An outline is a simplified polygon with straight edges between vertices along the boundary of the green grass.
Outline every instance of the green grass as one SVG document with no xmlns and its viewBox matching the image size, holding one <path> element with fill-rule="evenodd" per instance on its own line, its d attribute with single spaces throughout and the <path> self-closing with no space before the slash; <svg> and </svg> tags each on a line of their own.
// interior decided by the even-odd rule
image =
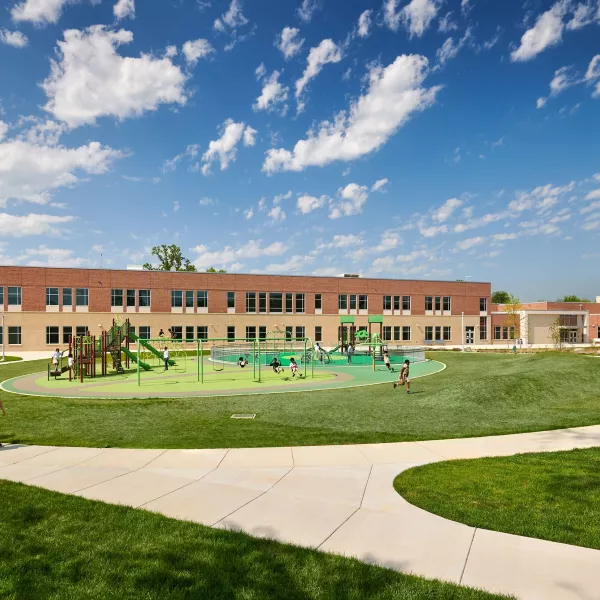
<svg viewBox="0 0 600 600">
<path fill-rule="evenodd" d="M 16 356 L 5 356 L 4 360 L 0 359 L 0 364 L 4 363 L 5 362 L 12 362 L 24 360 L 20 357 Z"/>
<path fill-rule="evenodd" d="M 0 597 L 7 600 L 91 600 L 238 599 L 243 600 L 279 598 L 308 600 L 312 599 L 483 600 L 501 597 L 466 588 L 405 575 L 350 559 L 309 550 L 166 518 L 149 512 L 99 503 L 23 485 L 0 481 L 0 557 Z"/>
<path fill-rule="evenodd" d="M 37 398 L 0 393 L 10 416 L 0 419 L 0 441 L 75 446 L 154 448 L 246 447 L 386 442 L 490 435 L 551 429 L 600 423 L 600 360 L 555 352 L 517 355 L 470 354 L 435 352 L 433 357 L 446 363 L 448 368 L 441 373 L 413 381 L 413 395 L 409 396 L 389 383 L 361 388 L 288 394 L 198 398 L 140 400 L 112 400 Z M 46 368 L 47 361 L 2 366 L 0 377 L 7 378 Z M 232 413 L 257 413 L 257 419 L 245 422 L 230 419 Z"/>
<path fill-rule="evenodd" d="M 518 455 L 510 457 L 442 462 L 411 469 L 398 476 L 394 483 L 396 490 L 409 502 L 428 511 L 471 526 L 592 548 L 600 550 L 600 448 L 562 452 Z"/>
</svg>

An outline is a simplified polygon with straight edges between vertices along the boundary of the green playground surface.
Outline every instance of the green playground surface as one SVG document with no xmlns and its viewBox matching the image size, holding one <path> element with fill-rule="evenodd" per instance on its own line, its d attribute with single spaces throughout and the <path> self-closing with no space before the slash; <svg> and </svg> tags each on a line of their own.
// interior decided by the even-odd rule
<svg viewBox="0 0 600 600">
<path fill-rule="evenodd" d="M 60 377 L 48 379 L 47 372 L 38 372 L 7 380 L 2 383 L 2 389 L 14 393 L 37 396 L 84 398 L 159 398 L 242 395 L 349 388 L 396 381 L 398 369 L 391 373 L 384 365 L 377 365 L 375 372 L 370 365 L 338 365 L 315 366 L 313 375 L 309 366 L 307 373 L 301 365 L 299 371 L 303 376 L 293 377 L 288 366 L 279 375 L 267 366 L 261 366 L 260 382 L 255 380 L 255 372 L 252 364 L 242 368 L 234 364 L 213 362 L 205 356 L 203 360 L 203 383 L 198 381 L 199 366 L 196 357 L 178 358 L 177 364 L 165 371 L 163 367 L 154 365 L 151 371 L 141 371 L 138 385 L 138 373 L 135 364 L 123 374 L 113 373 L 103 377 L 85 378 L 83 383 L 78 380 L 69 381 L 67 372 Z M 411 365 L 411 378 L 414 379 L 442 371 L 446 366 L 439 361 L 430 360 Z"/>
</svg>

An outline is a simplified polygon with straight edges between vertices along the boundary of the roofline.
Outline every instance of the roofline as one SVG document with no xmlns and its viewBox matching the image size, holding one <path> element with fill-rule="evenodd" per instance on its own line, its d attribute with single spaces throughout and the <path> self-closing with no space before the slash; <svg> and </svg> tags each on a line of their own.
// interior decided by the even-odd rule
<svg viewBox="0 0 600 600">
<path fill-rule="evenodd" d="M 44 266 L 16 265 L 0 265 L 1 268 L 41 269 L 58 270 L 83 271 L 113 271 L 129 273 L 173 273 L 195 275 L 247 276 L 274 277 L 318 278 L 322 279 L 343 280 L 375 280 L 398 281 L 411 281 L 441 283 L 461 283 L 469 285 L 478 284 L 491 285 L 491 282 L 483 281 L 467 281 L 424 279 L 413 279 L 382 277 L 369 277 L 347 278 L 337 276 L 325 275 L 305 275 L 295 274 L 247 273 L 238 272 L 234 273 L 208 273 L 204 271 L 171 271 L 122 269 L 91 267 L 74 268 L 70 267 Z"/>
</svg>

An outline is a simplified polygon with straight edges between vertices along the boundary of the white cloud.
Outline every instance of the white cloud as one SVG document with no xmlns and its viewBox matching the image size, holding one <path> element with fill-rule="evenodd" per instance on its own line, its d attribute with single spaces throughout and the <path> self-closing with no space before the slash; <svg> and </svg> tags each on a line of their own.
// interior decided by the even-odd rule
<svg viewBox="0 0 600 600">
<path fill-rule="evenodd" d="M 448 228 L 446 225 L 436 226 L 431 226 L 419 225 L 419 231 L 422 236 L 428 238 L 435 237 L 440 234 L 448 232 Z"/>
<path fill-rule="evenodd" d="M 600 78 L 600 54 L 594 56 L 591 61 L 586 71 L 585 78 L 586 80 L 590 81 L 597 78 Z"/>
<path fill-rule="evenodd" d="M 438 27 L 438 31 L 442 33 L 447 33 L 458 29 L 458 26 L 456 22 L 452 20 L 452 12 L 447 12 L 444 17 L 440 19 Z"/>
<path fill-rule="evenodd" d="M 600 210 L 600 200 L 597 200 L 592 202 L 587 206 L 581 209 L 579 213 L 584 214 L 592 212 L 596 210 Z"/>
<path fill-rule="evenodd" d="M 125 18 L 135 19 L 135 5 L 134 0 L 118 0 L 116 4 L 114 5 L 113 10 L 114 15 L 117 20 L 121 20 Z"/>
<path fill-rule="evenodd" d="M 78 0 L 25 0 L 13 6 L 11 10 L 11 16 L 14 21 L 27 21 L 39 25 L 44 25 L 50 23 L 57 23 L 62 13 L 63 8 L 68 4 L 73 4 L 78 2 Z M 99 0 L 92 0 L 94 4 Z"/>
<path fill-rule="evenodd" d="M 2 141 L 5 137 L 9 129 L 9 125 L 5 122 L 0 120 L 0 141 Z"/>
<path fill-rule="evenodd" d="M 202 206 L 210 206 L 215 204 L 215 202 L 212 198 L 208 197 L 202 197 L 199 201 L 199 205 Z"/>
<path fill-rule="evenodd" d="M 497 242 L 501 242 L 511 240 L 517 239 L 518 235 L 517 233 L 509 233 L 505 234 L 496 234 L 492 236 L 493 240 Z"/>
<path fill-rule="evenodd" d="M 301 171 L 309 166 L 322 166 L 337 160 L 350 161 L 370 153 L 382 146 L 402 126 L 407 122 L 413 113 L 425 110 L 433 104 L 440 87 L 423 88 L 422 85 L 429 72 L 427 58 L 417 55 L 402 55 L 385 68 L 374 66 L 369 73 L 369 87 L 367 92 L 352 103 L 348 112 L 344 111 L 337 113 L 333 122 L 324 122 L 320 124 L 317 132 L 309 132 L 308 139 L 298 141 L 292 151 L 281 149 L 270 149 L 263 165 L 263 172 L 272 173 L 279 171 Z"/>
<path fill-rule="evenodd" d="M 133 41 L 133 34 L 127 30 L 111 31 L 100 25 L 95 25 L 83 31 L 71 30 L 64 31 L 64 41 L 58 43 L 57 59 L 51 61 L 51 74 L 41 85 L 49 99 L 44 108 L 58 119 L 73 127 L 95 123 L 100 116 L 114 116 L 120 119 L 140 115 L 147 111 L 154 111 L 162 104 L 186 104 L 187 98 L 184 88 L 186 77 L 167 57 L 156 59 L 148 54 L 142 54 L 140 58 L 122 57 L 116 52 L 116 47 Z"/>
<path fill-rule="evenodd" d="M 590 192 L 585 196 L 585 200 L 593 200 L 600 199 L 600 189 L 597 189 Z"/>
<path fill-rule="evenodd" d="M 281 242 L 274 242 L 266 246 L 261 245 L 260 241 L 251 240 L 239 247 L 235 248 L 227 246 L 221 250 L 213 251 L 209 250 L 207 246 L 202 245 L 195 247 L 192 251 L 197 255 L 193 262 L 198 269 L 203 270 L 211 266 L 222 268 L 226 268 L 233 264 L 237 263 L 241 260 L 249 260 L 259 258 L 265 256 L 279 256 L 285 252 L 288 248 Z"/>
<path fill-rule="evenodd" d="M 551 95 L 557 95 L 565 89 L 577 82 L 570 74 L 571 70 L 568 66 L 563 67 L 555 71 L 555 74 L 550 84 Z"/>
<path fill-rule="evenodd" d="M 412 0 L 398 12 L 399 0 L 385 0 L 384 5 L 384 22 L 392 31 L 397 31 L 401 22 L 402 22 L 412 38 L 414 36 L 421 37 L 430 25 L 433 20 L 436 16 L 440 6 L 439 0 Z"/>
<path fill-rule="evenodd" d="M 372 19 L 372 15 L 373 11 L 370 9 L 366 10 L 359 16 L 357 33 L 359 37 L 365 38 L 369 36 L 371 27 Z"/>
<path fill-rule="evenodd" d="M 243 15 L 242 8 L 242 0 L 232 0 L 230 5 L 228 11 L 214 21 L 213 28 L 217 31 L 223 31 L 227 28 L 234 29 L 245 25 L 248 23 L 248 19 Z"/>
<path fill-rule="evenodd" d="M 541 97 L 537 99 L 536 104 L 536 108 L 538 109 L 542 108 L 546 105 L 547 101 L 547 98 L 543 97 Z"/>
<path fill-rule="evenodd" d="M 267 214 L 272 219 L 276 222 L 281 222 L 285 220 L 286 219 L 286 215 L 281 206 L 275 206 L 271 208 L 271 209 Z"/>
<path fill-rule="evenodd" d="M 28 37 L 22 33 L 18 31 L 10 31 L 6 29 L 0 29 L 0 43 L 12 46 L 16 48 L 22 48 L 28 45 Z"/>
<path fill-rule="evenodd" d="M 24 237 L 36 235 L 59 236 L 65 233 L 63 226 L 74 221 L 76 217 L 70 216 L 56 216 L 44 214 L 37 214 L 31 213 L 27 215 L 20 216 L 12 215 L 5 213 L 0 213 L 0 237 Z"/>
<path fill-rule="evenodd" d="M 463 201 L 456 198 L 452 198 L 447 200 L 444 204 L 433 212 L 432 219 L 438 223 L 442 223 L 448 220 L 457 209 L 465 203 Z"/>
<path fill-rule="evenodd" d="M 536 21 L 533 27 L 529 29 L 522 35 L 520 46 L 511 52 L 511 59 L 513 62 L 530 60 L 546 49 L 561 42 L 564 28 L 563 19 L 569 6 L 569 0 L 559 0 L 550 9 L 539 16 Z"/>
<path fill-rule="evenodd" d="M 485 241 L 485 238 L 481 236 L 478 237 L 470 238 L 457 242 L 456 247 L 459 250 L 464 250 L 462 251 L 468 250 L 474 247 L 481 244 Z"/>
<path fill-rule="evenodd" d="M 371 189 L 372 192 L 384 192 L 386 187 L 389 182 L 388 178 L 384 178 L 376 181 L 373 185 Z"/>
<path fill-rule="evenodd" d="M 361 246 L 364 242 L 362 235 L 346 234 L 340 235 L 334 235 L 332 241 L 328 243 L 319 244 L 317 248 L 318 251 L 321 251 L 325 249 L 334 249 L 354 247 Z"/>
<path fill-rule="evenodd" d="M 317 46 L 310 49 L 307 61 L 307 65 L 301 78 L 296 81 L 295 86 L 296 88 L 295 95 L 298 102 L 298 111 L 301 112 L 304 107 L 304 103 L 301 99 L 304 90 L 307 84 L 318 75 L 326 64 L 335 63 L 342 61 L 342 50 L 330 39 L 325 39 Z"/>
<path fill-rule="evenodd" d="M 281 201 L 290 199 L 293 195 L 291 190 L 285 193 L 276 195 L 273 200 L 273 204 L 276 205 L 280 203 Z"/>
<path fill-rule="evenodd" d="M 257 206 L 259 211 L 262 212 L 266 209 L 267 203 L 265 198 L 263 197 L 261 197 L 258 202 Z"/>
<path fill-rule="evenodd" d="M 24 251 L 25 252 L 17 259 L 28 266 L 53 267 L 74 268 L 88 266 L 92 263 L 89 258 L 77 257 L 72 250 L 61 248 L 50 248 L 44 245 L 34 248 L 30 248 Z M 40 260 L 40 257 L 45 260 Z"/>
<path fill-rule="evenodd" d="M 305 40 L 299 36 L 299 29 L 296 28 L 284 27 L 281 33 L 277 38 L 275 44 L 277 48 L 281 51 L 285 59 L 288 60 L 296 55 L 300 52 Z"/>
<path fill-rule="evenodd" d="M 174 201 L 173 206 L 173 212 L 178 212 L 180 208 L 180 204 L 179 201 Z"/>
<path fill-rule="evenodd" d="M 338 190 L 338 195 L 340 200 L 331 202 L 331 206 L 329 216 L 330 219 L 336 219 L 345 216 L 350 216 L 362 213 L 362 209 L 368 198 L 368 187 L 352 183 Z"/>
<path fill-rule="evenodd" d="M 223 124 L 220 130 L 221 136 L 216 140 L 211 141 L 207 150 L 202 157 L 202 172 L 205 176 L 209 174 L 212 163 L 218 159 L 221 171 L 226 170 L 231 162 L 235 161 L 237 153 L 237 147 L 242 139 L 245 146 L 254 146 L 256 130 L 244 124 L 243 122 L 237 123 L 231 119 L 227 119 Z"/>
<path fill-rule="evenodd" d="M 438 62 L 442 66 L 450 60 L 455 58 L 463 47 L 471 38 L 471 28 L 467 28 L 463 36 L 455 43 L 452 37 L 446 39 L 442 46 L 437 50 L 436 55 Z"/>
<path fill-rule="evenodd" d="M 251 208 L 249 208 L 244 211 L 244 217 L 246 220 L 250 220 L 252 219 L 254 215 L 254 210 Z"/>
<path fill-rule="evenodd" d="M 305 23 L 309 23 L 311 21 L 314 14 L 319 7 L 318 0 L 302 0 L 300 7 L 298 7 L 297 12 L 298 17 Z"/>
<path fill-rule="evenodd" d="M 579 3 L 573 12 L 571 20 L 567 23 L 566 28 L 569 30 L 577 30 L 592 23 L 595 19 L 600 20 L 600 5 L 598 5 L 598 13 L 596 13 L 596 9 L 590 1 L 585 4 L 583 3 Z"/>
<path fill-rule="evenodd" d="M 516 199 L 510 202 L 508 208 L 512 211 L 521 212 L 535 208 L 541 208 L 548 203 L 548 199 L 556 198 L 567 192 L 571 192 L 574 188 L 575 183 L 572 182 L 566 186 L 554 186 L 551 184 L 536 187 L 530 192 L 518 192 Z"/>
<path fill-rule="evenodd" d="M 47 145 L 41 137 L 37 143 L 28 140 L 26 133 L 22 138 L 0 141 L 0 205 L 5 205 L 8 199 L 44 204 L 50 201 L 52 190 L 75 185 L 78 181 L 77 172 L 92 174 L 101 174 L 107 172 L 112 161 L 124 156 L 121 152 L 95 142 L 73 148 L 56 145 Z"/>
<path fill-rule="evenodd" d="M 178 52 L 178 48 L 174 45 L 170 45 L 166 47 L 165 52 L 165 57 L 171 58 L 177 56 Z"/>
<path fill-rule="evenodd" d="M 175 156 L 174 158 L 165 160 L 163 164 L 162 169 L 163 173 L 171 172 L 175 170 L 178 164 L 182 159 L 187 158 L 194 159 L 199 153 L 199 144 L 189 144 L 184 152 Z"/>
<path fill-rule="evenodd" d="M 323 195 L 318 198 L 313 196 L 307 195 L 303 195 L 298 198 L 296 203 L 298 208 L 302 214 L 307 214 L 315 210 L 324 206 L 329 200 L 328 196 Z"/>
<path fill-rule="evenodd" d="M 263 110 L 268 111 L 272 111 L 281 105 L 281 112 L 284 116 L 288 108 L 286 102 L 288 96 L 289 88 L 281 83 L 279 81 L 280 72 L 276 70 L 267 78 L 264 68 L 264 64 L 260 64 L 263 68 L 259 72 L 260 66 L 257 70 L 257 75 L 263 79 L 263 86 L 261 94 L 253 105 L 253 110 L 258 111 Z"/>
<path fill-rule="evenodd" d="M 216 51 L 207 39 L 198 39 L 187 41 L 183 44 L 182 49 L 183 54 L 188 65 L 194 66 L 198 61 L 199 59 L 208 57 Z"/>
<path fill-rule="evenodd" d="M 491 223 L 505 220 L 515 215 L 512 211 L 505 210 L 497 213 L 489 213 L 477 218 L 467 217 L 470 219 L 465 223 L 460 223 L 454 226 L 453 231 L 457 233 L 461 233 L 465 231 L 474 229 L 488 225 Z"/>
</svg>

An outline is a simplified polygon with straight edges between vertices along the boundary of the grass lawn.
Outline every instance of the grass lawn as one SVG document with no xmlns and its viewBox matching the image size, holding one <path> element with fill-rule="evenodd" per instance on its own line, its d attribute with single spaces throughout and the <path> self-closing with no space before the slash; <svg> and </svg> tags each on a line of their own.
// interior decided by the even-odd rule
<svg viewBox="0 0 600 600">
<path fill-rule="evenodd" d="M 566 452 L 527 454 L 508 457 L 443 462 L 411 469 L 398 476 L 394 484 L 397 491 L 412 504 L 449 519 L 477 527 L 593 548 L 600 550 L 600 447 Z"/>
<path fill-rule="evenodd" d="M 463 354 L 456 352 L 435 352 L 432 357 L 447 364 L 446 371 L 412 382 L 414 394 L 409 396 L 401 390 L 393 390 L 391 383 L 351 389 L 271 395 L 139 400 L 111 400 L 43 398 L 21 396 L 0 392 L 9 416 L 0 420 L 0 441 L 75 446 L 154 448 L 246 447 L 386 442 L 489 435 L 551 429 L 600 423 L 600 360 L 582 356 L 549 352 L 538 354 Z M 47 361 L 8 364 L 0 368 L 0 377 L 5 379 L 29 372 L 46 370 Z M 257 419 L 243 421 L 230 419 L 232 413 L 257 413 Z"/>
<path fill-rule="evenodd" d="M 7 600 L 116 599 L 261 599 L 273 598 L 300 599 L 320 599 L 485 600 L 501 597 L 470 589 L 405 575 L 350 559 L 264 540 L 258 540 L 244 534 L 228 532 L 170 519 L 144 511 L 103 504 L 19 484 L 0 481 L 0 557 L 0 597 Z"/>
<path fill-rule="evenodd" d="M 5 362 L 14 362 L 24 360 L 20 357 L 14 356 L 5 356 L 4 360 L 0 359 L 0 364 L 4 363 Z"/>
</svg>

